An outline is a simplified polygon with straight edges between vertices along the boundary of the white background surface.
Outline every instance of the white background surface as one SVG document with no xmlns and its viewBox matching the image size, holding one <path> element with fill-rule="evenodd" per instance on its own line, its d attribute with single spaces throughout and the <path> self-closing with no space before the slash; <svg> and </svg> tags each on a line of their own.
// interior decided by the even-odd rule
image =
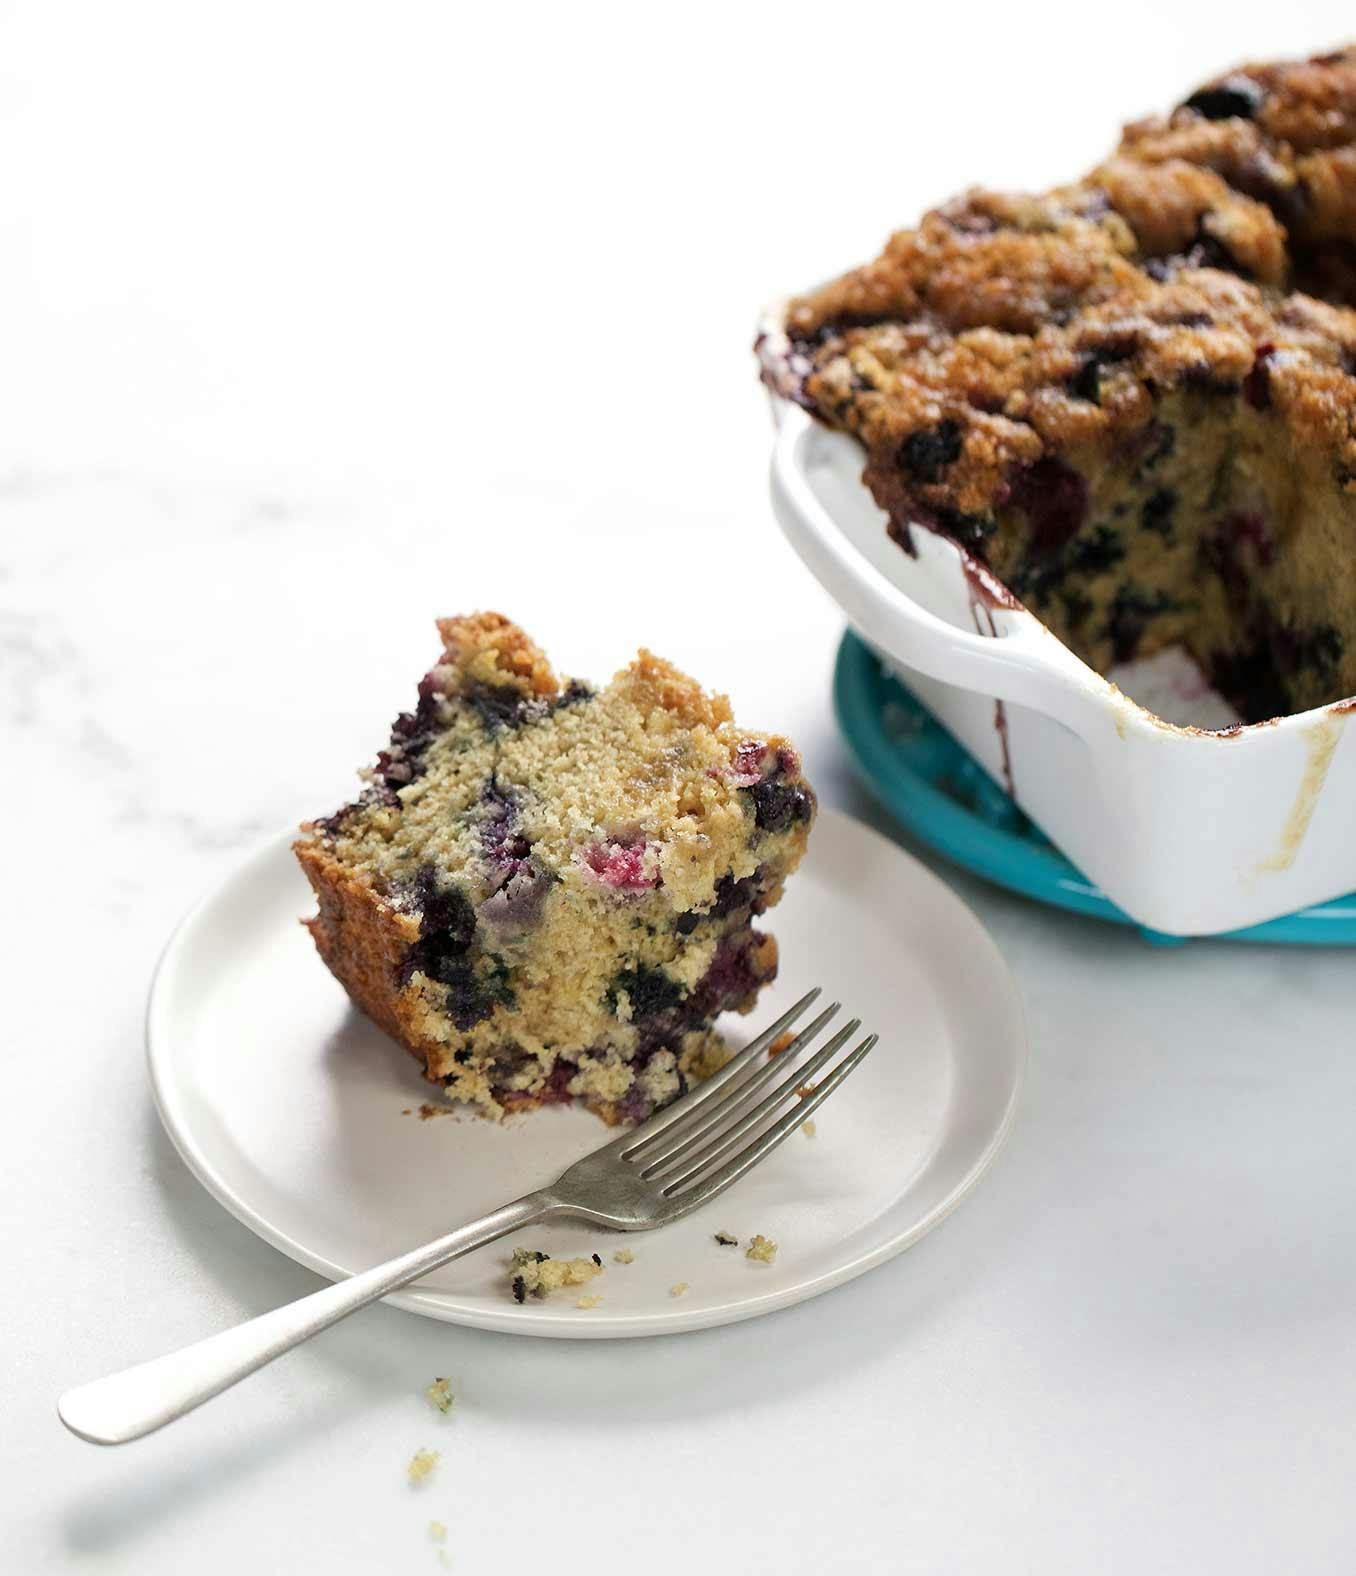
<svg viewBox="0 0 1356 1576">
<path fill-rule="evenodd" d="M 105 1454 L 63 1435 L 52 1409 L 57 1390 L 305 1292 L 316 1280 L 255 1239 L 202 1193 L 157 1129 L 142 1068 L 140 1015 L 152 962 L 179 912 L 263 832 L 335 802 L 428 661 L 435 613 L 498 604 L 529 625 L 565 668 L 604 675 L 643 640 L 731 692 L 740 715 L 795 732 L 826 800 L 869 812 L 846 774 L 826 695 L 839 620 L 777 540 L 763 490 L 768 428 L 746 343 L 758 304 L 870 254 L 888 230 L 966 181 L 1032 184 L 1067 176 L 1103 152 L 1117 126 L 1236 56 L 1324 47 L 1351 26 L 1342 6 L 1138 6 L 1132 25 L 1095 6 L 485 7 L 463 22 L 451 6 L 7 6 L 0 17 L 0 638 L 5 822 L 6 1097 L 0 1108 L 4 1418 L 0 1433 L 1 1562 L 16 1572 L 436 1571 L 427 1521 L 446 1521 L 454 1570 L 488 1573 L 546 1559 L 563 1571 L 1269 1572 L 1350 1570 L 1356 1393 L 1351 955 L 1202 944 L 1167 952 L 957 879 L 1010 958 L 1028 1005 L 1035 1049 L 1022 1112 L 991 1177 L 940 1232 L 872 1276 L 769 1320 L 670 1340 L 570 1345 L 460 1331 L 376 1308 L 156 1440 Z M 420 1495 L 405 1486 L 403 1464 L 421 1444 L 443 1449 L 442 1470 Z M 462 1398 L 445 1424 L 419 1393 L 445 1372 Z"/>
</svg>

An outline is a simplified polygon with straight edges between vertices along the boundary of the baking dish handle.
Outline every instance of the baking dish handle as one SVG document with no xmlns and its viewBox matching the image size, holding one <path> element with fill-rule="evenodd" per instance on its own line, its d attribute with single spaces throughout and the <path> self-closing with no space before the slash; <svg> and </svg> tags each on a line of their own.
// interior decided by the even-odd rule
<svg viewBox="0 0 1356 1576">
<path fill-rule="evenodd" d="M 1016 627 L 991 637 L 962 630 L 923 607 L 866 559 L 839 528 L 810 483 L 803 462 L 803 445 L 816 429 L 809 415 L 793 405 L 779 411 L 771 470 L 771 488 L 775 514 L 793 548 L 867 641 L 892 659 L 928 677 L 1041 711 L 1077 729 L 1077 719 L 1086 719 L 1092 698 L 1079 682 L 1081 664 L 1024 608 L 996 610 L 996 617 Z"/>
</svg>

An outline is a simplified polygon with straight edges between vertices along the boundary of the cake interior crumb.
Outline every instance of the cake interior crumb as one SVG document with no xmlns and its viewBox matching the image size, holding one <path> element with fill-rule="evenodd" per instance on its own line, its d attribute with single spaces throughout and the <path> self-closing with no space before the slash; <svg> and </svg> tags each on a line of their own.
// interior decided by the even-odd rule
<svg viewBox="0 0 1356 1576">
<path fill-rule="evenodd" d="M 684 1295 L 689 1288 L 689 1283 L 682 1281 L 676 1283 L 670 1287 L 669 1293 L 671 1297 L 680 1297 Z"/>
<path fill-rule="evenodd" d="M 413 1486 L 418 1486 L 426 1482 L 433 1472 L 440 1457 L 440 1452 L 420 1448 L 409 1461 L 407 1470 L 409 1481 Z"/>
<path fill-rule="evenodd" d="M 454 1403 L 450 1380 L 445 1377 L 440 1377 L 427 1387 L 425 1394 L 430 1403 L 440 1412 L 445 1414 L 450 1411 Z"/>
<path fill-rule="evenodd" d="M 635 1256 L 633 1250 L 626 1248 L 615 1250 L 613 1256 L 614 1262 L 621 1264 L 630 1264 L 634 1262 Z"/>
<path fill-rule="evenodd" d="M 770 1239 L 760 1234 L 755 1233 L 745 1253 L 748 1259 L 770 1264 L 774 1262 L 777 1254 L 778 1248 L 776 1243 Z"/>
</svg>

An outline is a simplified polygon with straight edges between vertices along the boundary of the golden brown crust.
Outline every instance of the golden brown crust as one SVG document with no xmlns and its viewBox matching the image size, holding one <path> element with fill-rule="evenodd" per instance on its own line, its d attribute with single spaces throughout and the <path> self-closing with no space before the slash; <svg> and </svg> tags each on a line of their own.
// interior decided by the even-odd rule
<svg viewBox="0 0 1356 1576">
<path fill-rule="evenodd" d="M 1018 336 L 983 327 L 948 336 L 913 325 L 892 323 L 841 331 L 816 358 L 801 388 L 814 412 L 858 434 L 871 454 L 873 475 L 893 471 L 914 500 L 927 508 L 983 517 L 992 514 L 1014 469 L 1032 466 L 1046 454 L 1076 446 L 1113 447 L 1131 440 L 1153 420 L 1156 392 L 1187 385 L 1239 389 L 1252 371 L 1261 346 L 1268 346 L 1288 385 L 1303 381 L 1337 391 L 1325 422 L 1297 428 L 1310 441 L 1331 442 L 1348 383 L 1341 364 L 1356 352 L 1356 315 L 1295 297 L 1273 313 L 1258 289 L 1217 270 L 1184 270 L 1161 284 L 1142 274 L 1083 310 L 1069 323 Z M 916 464 L 901 463 L 901 449 L 915 433 L 934 433 L 946 421 L 955 425 L 950 460 L 944 447 L 934 459 L 922 442 Z M 1356 448 L 1342 438 L 1339 456 L 1356 467 Z"/>
<path fill-rule="evenodd" d="M 1249 79 L 1261 90 L 1262 99 L 1255 115 L 1268 137 L 1299 152 L 1336 147 L 1356 140 L 1356 46 L 1349 46 L 1306 61 L 1254 64 L 1232 71 L 1222 80 Z"/>
<path fill-rule="evenodd" d="M 549 697 L 558 693 L 559 682 L 543 652 L 515 623 L 496 611 L 440 619 L 437 626 L 444 643 L 444 661 L 467 681 L 491 687 L 512 687 L 526 696 Z"/>
<path fill-rule="evenodd" d="M 1125 126 L 1119 153 L 1146 165 L 1175 159 L 1216 172 L 1232 187 L 1277 207 L 1296 190 L 1297 178 L 1293 160 L 1271 142 L 1256 123 L 1237 117 L 1208 121 L 1192 111 L 1166 118 L 1154 117 Z"/>
<path fill-rule="evenodd" d="M 299 839 L 292 847 L 317 897 L 318 913 L 304 922 L 323 961 L 361 1011 L 425 1065 L 444 1048 L 421 1034 L 399 982 L 400 963 L 419 934 L 418 920 L 386 903 L 366 882 L 355 879 L 321 842 Z"/>
<path fill-rule="evenodd" d="M 1205 84 L 1169 114 L 1127 126 L 1116 154 L 1075 183 L 1036 196 L 969 191 L 890 238 L 881 255 L 787 308 L 784 338 L 764 347 L 765 373 L 778 391 L 859 438 L 867 451 L 865 478 L 901 544 L 909 548 L 913 523 L 934 527 L 970 548 L 1070 646 L 1099 670 L 1182 640 L 1249 718 L 1328 702 L 1356 687 L 1356 602 L 1347 591 L 1356 524 L 1356 46 L 1306 62 L 1243 66 Z"/>
<path fill-rule="evenodd" d="M 1353 146 L 1356 142 L 1356 49 L 1348 48 L 1308 61 L 1242 66 L 1201 87 L 1170 115 L 1143 120 L 1126 127 L 1120 151 L 1139 161 L 1181 159 L 1216 171 L 1235 188 L 1263 200 L 1275 210 L 1287 228 L 1291 250 L 1298 255 L 1317 242 L 1333 238 L 1356 239 L 1356 215 L 1353 211 Z"/>
<path fill-rule="evenodd" d="M 1012 472 L 1070 445 L 1117 445 L 1152 421 L 1155 396 L 1178 387 L 1238 388 L 1263 355 L 1281 351 L 1288 391 L 1281 414 L 1298 444 L 1331 448 L 1335 466 L 1356 472 L 1356 449 L 1346 416 L 1356 397 L 1356 315 L 1342 303 L 1346 286 L 1356 282 L 1356 260 L 1326 244 L 1356 239 L 1356 49 L 1301 63 L 1243 67 L 1206 85 L 1169 116 L 1129 126 L 1117 155 L 1078 183 L 1036 197 L 971 191 L 890 239 L 881 257 L 791 305 L 787 317 L 800 396 L 816 414 L 859 434 L 872 454 L 874 475 L 903 468 L 891 485 L 935 512 L 992 518 Z M 1293 278 L 1319 283 L 1337 298 L 1320 318 L 1304 296 L 1284 294 Z M 901 447 L 917 433 L 917 464 L 898 463 Z"/>
<path fill-rule="evenodd" d="M 1177 159 L 1149 164 L 1119 156 L 1098 167 L 1087 179 L 1087 187 L 1104 195 L 1111 209 L 1127 222 L 1135 236 L 1137 257 L 1142 260 L 1184 256 L 1198 246 L 1216 248 L 1233 272 L 1263 285 L 1281 286 L 1288 268 L 1284 231 L 1268 206 L 1233 189 L 1217 172 Z"/>
<path fill-rule="evenodd" d="M 707 694 L 696 682 L 664 659 L 642 647 L 637 657 L 617 678 L 626 684 L 638 702 L 669 712 L 687 727 L 703 726 L 713 730 L 733 720 L 728 698 L 722 694 Z"/>
</svg>

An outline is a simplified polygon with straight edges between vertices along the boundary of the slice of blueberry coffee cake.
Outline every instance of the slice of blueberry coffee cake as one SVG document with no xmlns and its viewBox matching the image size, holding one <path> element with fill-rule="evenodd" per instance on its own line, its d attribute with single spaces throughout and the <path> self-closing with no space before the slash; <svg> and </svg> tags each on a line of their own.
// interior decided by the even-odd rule
<svg viewBox="0 0 1356 1576">
<path fill-rule="evenodd" d="M 725 1010 L 748 1011 L 776 970 L 777 944 L 752 921 L 778 900 L 806 845 L 816 802 L 788 740 L 737 730 L 728 704 L 646 651 L 601 690 L 559 681 L 539 649 L 507 618 L 487 613 L 439 622 L 444 653 L 419 685 L 417 709 L 399 716 L 360 797 L 328 818 L 308 824 L 294 848 L 320 903 L 308 925 L 321 956 L 358 1006 L 422 1062 L 429 1080 L 491 1114 L 577 1098 L 610 1122 L 642 1118 L 727 1059 L 713 1020 Z"/>
<path fill-rule="evenodd" d="M 970 191 L 892 238 L 879 258 L 789 305 L 783 325 L 760 340 L 765 378 L 822 420 L 857 435 L 866 450 L 865 479 L 906 551 L 917 526 L 941 531 L 988 565 L 1073 651 L 1098 670 L 1181 643 L 1248 721 L 1315 706 L 1356 694 L 1356 123 L 1356 47 L 1310 61 L 1239 68 L 1193 93 L 1169 115 L 1128 126 L 1116 154 L 1077 183 L 1035 197 Z"/>
</svg>

